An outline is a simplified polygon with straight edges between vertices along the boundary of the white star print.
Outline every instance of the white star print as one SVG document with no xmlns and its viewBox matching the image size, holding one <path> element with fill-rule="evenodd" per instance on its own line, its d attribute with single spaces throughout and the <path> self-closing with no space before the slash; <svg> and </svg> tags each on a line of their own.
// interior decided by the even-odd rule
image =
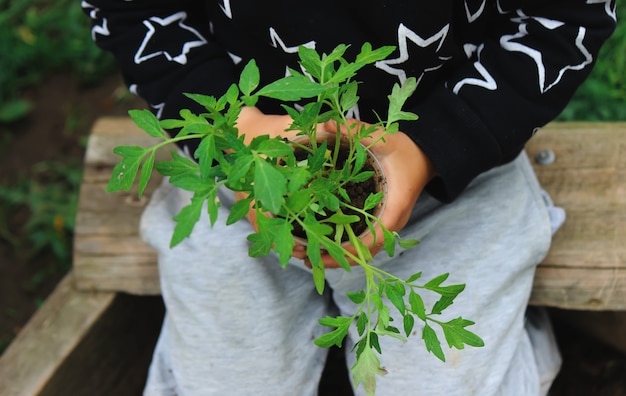
<svg viewBox="0 0 626 396">
<path fill-rule="evenodd" d="M 154 109 L 156 111 L 155 116 L 158 118 L 156 119 L 161 119 L 162 114 L 165 104 L 166 103 L 161 103 L 157 104 L 150 104 L 150 107 Z"/>
<path fill-rule="evenodd" d="M 478 19 L 482 14 L 484 10 L 486 2 L 486 0 L 483 0 L 480 6 L 476 12 L 472 13 L 469 8 L 467 0 L 465 0 L 464 4 L 465 6 L 466 15 L 469 23 L 471 23 Z"/>
<path fill-rule="evenodd" d="M 500 14 L 503 15 L 510 12 L 510 10 L 507 10 L 503 8 L 501 4 L 501 0 L 497 0 L 496 3 L 497 9 Z"/>
<path fill-rule="evenodd" d="M 270 27 L 269 32 L 273 47 L 276 48 L 280 47 L 285 53 L 297 53 L 299 45 L 289 47 L 285 45 L 284 41 L 281 39 L 279 35 L 273 27 Z M 316 44 L 315 45 L 315 41 L 310 41 L 301 45 L 307 48 L 314 49 Z"/>
<path fill-rule="evenodd" d="M 454 94 L 458 94 L 460 90 L 464 85 L 468 85 L 480 87 L 490 90 L 497 90 L 497 84 L 495 80 L 485 68 L 480 61 L 480 55 L 484 45 L 478 46 L 477 54 L 478 60 L 474 62 L 474 66 L 479 73 L 483 79 L 473 78 L 465 78 L 454 85 L 453 90 Z"/>
<path fill-rule="evenodd" d="M 128 91 L 136 96 L 140 96 L 138 92 L 138 85 L 136 84 L 130 84 L 128 89 L 130 90 Z"/>
<path fill-rule="evenodd" d="M 220 7 L 226 16 L 230 19 L 232 19 L 232 11 L 230 3 L 230 0 L 223 0 L 223 4 L 224 5 L 220 4 Z"/>
<path fill-rule="evenodd" d="M 187 60 L 187 53 L 193 48 L 207 44 L 206 39 L 197 31 L 191 27 L 182 23 L 187 17 L 186 12 L 179 12 L 165 18 L 152 17 L 142 23 L 149 29 L 134 58 L 135 63 L 138 64 L 150 59 L 161 55 L 165 56 L 168 61 L 174 61 L 181 64 L 186 64 Z M 157 30 L 155 24 L 161 27 L 169 26 L 177 21 L 179 28 L 189 32 L 196 38 L 182 44 L 181 53 L 173 55 L 164 50 L 145 54 L 143 53 Z"/>
<path fill-rule="evenodd" d="M 273 27 L 270 27 L 269 32 L 270 37 L 272 44 L 273 48 L 280 48 L 286 53 L 293 54 L 298 52 L 298 48 L 300 45 L 292 46 L 287 46 Z M 305 47 L 307 48 L 315 49 L 316 45 L 316 41 L 310 41 L 301 45 Z M 289 76 L 289 68 L 287 65 L 285 68 L 285 76 Z M 301 65 L 301 71 L 305 72 Z"/>
<path fill-rule="evenodd" d="M 543 56 L 541 52 L 525 44 L 523 38 L 528 35 L 528 22 L 532 21 L 536 22 L 544 28 L 550 30 L 555 30 L 565 25 L 561 22 L 544 18 L 527 17 L 520 9 L 517 13 L 519 17 L 512 20 L 518 23 L 518 33 L 511 35 L 501 36 L 500 43 L 503 49 L 513 52 L 519 52 L 528 56 L 534 61 L 537 67 L 540 92 L 545 93 L 559 83 L 564 73 L 569 70 L 581 70 L 592 62 L 593 58 L 583 44 L 583 40 L 587 30 L 583 27 L 579 27 L 575 42 L 576 46 L 583 57 L 583 61 L 577 64 L 567 64 L 558 71 L 557 76 L 554 81 L 546 82 L 546 68 L 543 62 Z"/>
<path fill-rule="evenodd" d="M 229 52 L 227 52 L 228 55 L 236 66 L 237 65 L 242 62 L 242 57 L 238 56 L 233 53 Z"/>
<path fill-rule="evenodd" d="M 91 36 L 93 41 L 96 41 L 96 35 L 98 34 L 104 36 L 109 36 L 110 32 L 108 28 L 108 22 L 106 18 L 102 18 L 102 23 L 99 25 L 94 24 L 91 30 Z M 85 1 L 81 2 L 81 7 L 86 10 L 91 9 L 89 13 L 90 18 L 95 21 L 99 19 L 99 13 L 100 9 L 89 3 Z"/>
<path fill-rule="evenodd" d="M 399 65 L 405 62 L 409 59 L 409 51 L 407 43 L 407 39 L 421 48 L 425 48 L 430 46 L 436 44 L 435 52 L 438 52 L 441 48 L 449 30 L 449 24 L 445 25 L 441 30 L 432 36 L 425 39 L 409 29 L 404 25 L 400 23 L 398 30 L 398 48 L 401 54 L 398 58 L 380 61 L 376 62 L 376 67 L 398 77 L 402 84 L 406 79 L 406 73 L 403 69 L 394 67 L 391 65 Z M 417 79 L 417 85 L 427 72 L 436 70 L 442 67 L 445 60 L 449 59 L 449 57 L 439 57 L 440 63 L 432 67 L 424 69 L 422 73 Z"/>
<path fill-rule="evenodd" d="M 610 17 L 615 21 L 617 20 L 616 13 L 616 9 L 612 7 L 611 6 L 612 0 L 587 0 L 586 4 L 599 4 L 604 3 L 605 5 L 605 10 Z"/>
</svg>

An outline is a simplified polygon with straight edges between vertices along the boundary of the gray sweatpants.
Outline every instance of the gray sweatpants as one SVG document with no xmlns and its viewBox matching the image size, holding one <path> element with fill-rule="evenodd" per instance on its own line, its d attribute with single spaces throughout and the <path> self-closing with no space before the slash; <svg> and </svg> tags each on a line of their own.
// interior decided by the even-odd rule
<svg viewBox="0 0 626 396">
<path fill-rule="evenodd" d="M 273 256 L 257 259 L 248 258 L 246 237 L 252 227 L 244 220 L 227 227 L 224 223 L 233 200 L 231 192 L 221 191 L 222 206 L 217 224 L 211 228 L 207 218 L 202 218 L 189 239 L 173 249 L 168 247 L 174 225 L 172 218 L 189 200 L 191 194 L 173 187 L 166 182 L 155 193 L 142 218 L 141 231 L 146 241 L 158 250 L 162 292 L 167 311 L 145 389 L 145 395 L 285 395 L 294 396 L 315 395 L 328 351 L 313 345 L 313 340 L 327 330 L 317 324 L 317 318 L 338 313 L 351 316 L 357 307 L 346 297 L 345 292 L 361 290 L 364 284 L 363 271 L 327 270 L 327 280 L 333 295 L 317 295 L 310 271 L 296 259 L 284 270 Z M 479 176 L 453 204 L 442 204 L 425 194 L 420 198 L 402 235 L 422 241 L 416 248 L 397 252 L 396 258 L 388 258 L 384 252 L 376 256 L 376 264 L 403 278 L 421 270 L 425 280 L 449 271 L 448 283 L 466 283 L 466 289 L 444 313 L 446 321 L 461 315 L 476 322 L 470 329 L 482 337 L 485 343 L 483 348 L 468 347 L 462 351 L 444 349 L 448 361 L 443 363 L 427 352 L 418 333 L 405 342 L 381 337 L 381 362 L 389 374 L 378 378 L 377 395 L 474 395 L 533 396 L 545 394 L 560 367 L 560 357 L 545 313 L 527 305 L 536 266 L 546 254 L 551 238 L 550 218 L 540 188 L 526 157 L 523 153 L 515 161 Z M 349 367 L 354 363 L 351 338 L 347 346 Z M 425 294 L 427 307 L 437 297 Z M 365 394 L 360 386 L 354 394 Z"/>
</svg>

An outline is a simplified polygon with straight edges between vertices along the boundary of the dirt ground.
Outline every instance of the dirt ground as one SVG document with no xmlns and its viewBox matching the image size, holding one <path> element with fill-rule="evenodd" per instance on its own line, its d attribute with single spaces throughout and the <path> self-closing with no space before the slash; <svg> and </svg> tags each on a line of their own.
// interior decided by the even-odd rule
<svg viewBox="0 0 626 396">
<path fill-rule="evenodd" d="M 113 75 L 97 86 L 88 88 L 79 87 L 70 75 L 55 75 L 27 95 L 37 104 L 33 114 L 27 119 L 12 125 L 0 126 L 0 170 L 0 184 L 11 183 L 19 174 L 26 174 L 34 164 L 44 161 L 63 161 L 82 158 L 84 140 L 94 120 L 104 115 L 125 115 L 130 108 L 144 107 L 144 103 L 135 98 L 123 100 L 123 85 L 119 76 Z M 20 330 L 64 274 L 52 255 L 46 254 L 31 257 L 0 238 L 0 353 L 6 345 Z M 600 341 L 578 333 L 563 323 L 555 322 L 555 328 L 564 360 L 563 368 L 551 391 L 551 396 L 626 396 L 626 356 L 607 346 Z M 321 396 L 347 396 L 351 393 L 347 388 L 345 378 L 346 374 L 341 356 L 333 349 L 320 391 Z M 27 216 L 26 211 L 16 211 L 8 221 L 8 226 L 18 226 Z M 43 280 L 33 281 L 34 275 L 46 273 Z M 73 133 L 66 133 L 68 120 L 72 122 Z"/>
</svg>

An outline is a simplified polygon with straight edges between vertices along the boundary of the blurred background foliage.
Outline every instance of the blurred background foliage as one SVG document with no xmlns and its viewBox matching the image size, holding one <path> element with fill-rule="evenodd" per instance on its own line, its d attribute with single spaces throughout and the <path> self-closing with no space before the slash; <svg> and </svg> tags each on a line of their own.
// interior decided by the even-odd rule
<svg viewBox="0 0 626 396">
<path fill-rule="evenodd" d="M 81 84 L 94 84 L 114 69 L 114 61 L 111 55 L 100 50 L 93 44 L 90 35 L 90 21 L 81 10 L 79 0 L 0 0 L 0 123 L 15 121 L 27 115 L 32 107 L 32 103 L 21 96 L 21 91 L 40 82 L 50 73 L 60 70 L 72 72 Z"/>
<path fill-rule="evenodd" d="M 558 120 L 567 121 L 621 121 L 626 120 L 626 2 L 622 0 L 617 0 L 617 14 L 618 24 L 614 33 L 601 50 L 596 64 L 588 80 L 580 87 L 567 107 L 560 116 Z"/>
</svg>

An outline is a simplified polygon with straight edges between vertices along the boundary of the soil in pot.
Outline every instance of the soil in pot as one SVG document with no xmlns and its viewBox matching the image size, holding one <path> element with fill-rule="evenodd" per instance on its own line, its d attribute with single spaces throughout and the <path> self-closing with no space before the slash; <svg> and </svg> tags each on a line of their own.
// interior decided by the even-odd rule
<svg viewBox="0 0 626 396">
<path fill-rule="evenodd" d="M 373 171 L 374 175 L 366 180 L 358 182 L 351 181 L 345 184 L 344 187 L 350 199 L 351 206 L 363 208 L 368 197 L 372 194 L 379 192 L 386 192 L 385 185 L 385 178 L 382 168 L 372 153 L 368 151 L 367 159 L 361 171 Z M 341 208 L 345 215 L 355 215 L 359 217 L 359 221 L 351 224 L 352 228 L 356 235 L 361 235 L 369 231 L 366 221 L 360 213 L 348 208 Z M 345 166 L 349 153 L 349 143 L 341 141 L 336 168 L 341 169 Z M 306 160 L 309 153 L 305 150 L 297 147 L 294 154 L 297 161 L 301 161 Z M 294 229 L 293 234 L 298 238 L 306 239 L 306 234 L 299 224 L 293 223 Z M 367 211 L 369 213 L 379 217 L 384 209 L 384 200 L 374 208 Z M 336 136 L 332 135 L 327 138 L 328 142 L 328 147 L 332 147 Z M 316 218 L 321 221 L 333 214 L 328 212 L 327 215 L 317 214 Z M 348 236 L 345 232 L 342 237 L 343 242 L 348 241 Z"/>
</svg>

